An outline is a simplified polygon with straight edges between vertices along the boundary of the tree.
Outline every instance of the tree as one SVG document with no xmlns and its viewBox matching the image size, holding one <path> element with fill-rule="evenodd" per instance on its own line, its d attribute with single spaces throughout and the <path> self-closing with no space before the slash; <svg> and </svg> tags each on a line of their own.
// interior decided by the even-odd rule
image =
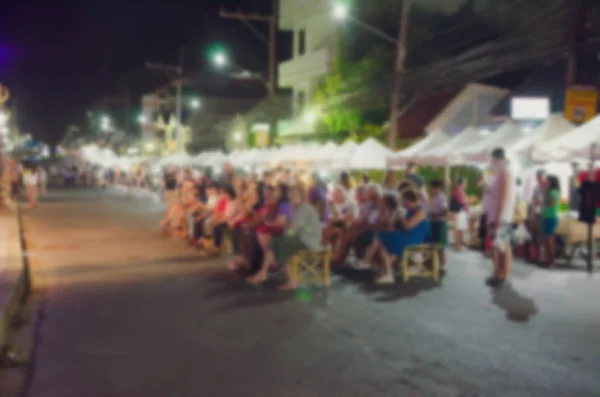
<svg viewBox="0 0 600 397">
<path fill-rule="evenodd" d="M 378 133 L 379 128 L 388 120 L 396 46 L 349 23 L 340 26 L 338 30 L 335 65 L 332 72 L 325 76 L 318 86 L 315 95 L 314 102 L 321 110 L 321 117 L 317 130 L 321 135 L 332 134 L 335 140 L 350 137 L 363 137 Z M 533 32 L 530 16 L 540 12 L 542 6 L 557 3 L 562 0 L 525 0 L 508 4 L 491 0 L 462 0 L 441 2 L 434 0 L 426 1 L 422 0 L 414 3 L 410 18 L 408 52 L 406 67 L 408 71 L 415 70 L 481 45 L 492 42 L 516 30 L 521 35 L 528 37 L 526 32 Z M 396 0 L 381 0 L 376 1 L 355 1 L 353 11 L 358 19 L 380 30 L 391 37 L 397 37 L 398 24 L 401 2 Z M 552 15 L 559 13 L 552 11 Z"/>
</svg>

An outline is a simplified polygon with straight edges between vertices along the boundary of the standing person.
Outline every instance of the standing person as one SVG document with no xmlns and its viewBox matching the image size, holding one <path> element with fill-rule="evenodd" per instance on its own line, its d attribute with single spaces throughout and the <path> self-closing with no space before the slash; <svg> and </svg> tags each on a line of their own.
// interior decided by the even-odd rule
<svg viewBox="0 0 600 397">
<path fill-rule="evenodd" d="M 411 160 L 407 165 L 407 167 L 404 175 L 404 179 L 407 180 L 413 184 L 418 192 L 424 204 L 427 202 L 427 193 L 425 190 L 425 184 L 424 180 L 418 172 L 418 167 L 416 163 Z"/>
<path fill-rule="evenodd" d="M 545 194 L 545 182 L 546 174 L 544 170 L 541 169 L 536 172 L 536 180 L 537 184 L 533 191 L 532 198 L 528 207 L 528 219 L 527 224 L 531 237 L 529 249 L 527 253 L 528 259 L 533 262 L 538 262 L 541 256 L 540 254 L 542 243 L 542 211 Z"/>
<path fill-rule="evenodd" d="M 458 178 L 451 199 L 449 208 L 454 217 L 454 233 L 455 247 L 458 251 L 463 249 L 464 233 L 468 228 L 469 207 L 466 192 L 466 180 L 462 178 Z"/>
<path fill-rule="evenodd" d="M 554 175 L 548 175 L 546 181 L 546 186 L 547 186 L 544 203 L 542 210 L 542 230 L 546 264 L 550 268 L 556 267 L 555 260 L 555 253 L 556 249 L 555 244 L 555 233 L 559 223 L 560 193 L 560 186 L 558 178 Z"/>
<path fill-rule="evenodd" d="M 37 170 L 37 166 L 31 164 L 24 173 L 24 181 L 26 188 L 27 198 L 28 204 L 28 208 L 35 208 L 37 205 L 37 193 L 38 179 L 39 179 Z"/>
<path fill-rule="evenodd" d="M 10 163 L 9 170 L 9 175 L 11 187 L 11 196 L 13 200 L 16 200 L 20 194 L 22 181 L 22 174 L 23 170 L 21 165 L 13 158 Z"/>
<path fill-rule="evenodd" d="M 488 167 L 481 179 L 479 186 L 482 190 L 483 194 L 481 205 L 482 213 L 479 222 L 479 227 L 478 234 L 480 241 L 482 251 L 486 257 L 492 254 L 488 248 L 487 239 L 488 234 L 487 231 L 487 223 L 490 201 L 490 185 L 493 178 L 493 171 L 491 167 Z"/>
<path fill-rule="evenodd" d="M 512 260 L 511 243 L 512 231 L 512 227 L 511 223 L 514 215 L 516 198 L 516 186 L 514 179 L 507 162 L 504 149 L 497 148 L 492 151 L 492 164 L 494 176 L 490 189 L 490 205 L 488 215 L 488 229 L 492 242 L 492 256 L 494 264 L 494 270 L 493 275 L 486 279 L 486 284 L 492 287 L 498 287 L 502 286 L 510 275 Z"/>
<path fill-rule="evenodd" d="M 229 185 L 233 185 L 234 180 L 235 172 L 231 163 L 229 162 L 228 162 L 224 164 L 223 173 L 223 174 L 220 181 L 220 185 L 225 186 Z"/>
<path fill-rule="evenodd" d="M 40 194 L 41 196 L 45 196 L 47 195 L 48 175 L 44 168 L 45 167 L 39 166 L 38 171 Z"/>
<path fill-rule="evenodd" d="M 382 186 L 383 194 L 396 195 L 397 186 L 398 184 L 396 174 L 393 170 L 386 170 L 384 175 L 383 180 Z"/>
<path fill-rule="evenodd" d="M 430 200 L 428 205 L 431 233 L 433 243 L 439 244 L 441 247 L 439 255 L 441 267 L 445 267 L 446 262 L 445 251 L 444 251 L 447 244 L 447 225 L 448 203 L 448 199 L 443 189 L 443 184 L 441 180 L 432 180 L 429 185 L 429 196 Z"/>
</svg>

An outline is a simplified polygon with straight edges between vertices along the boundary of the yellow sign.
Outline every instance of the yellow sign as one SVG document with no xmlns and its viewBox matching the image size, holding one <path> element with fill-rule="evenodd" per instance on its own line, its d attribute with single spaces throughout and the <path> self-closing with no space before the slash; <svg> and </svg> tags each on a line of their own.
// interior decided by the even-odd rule
<svg viewBox="0 0 600 397">
<path fill-rule="evenodd" d="M 598 94 L 596 88 L 592 86 L 574 86 L 567 89 L 565 104 L 565 118 L 575 124 L 583 124 L 596 116 L 597 112 Z"/>
<path fill-rule="evenodd" d="M 258 147 L 267 147 L 269 144 L 269 132 L 264 130 L 259 130 L 255 132 L 255 146 Z"/>
</svg>

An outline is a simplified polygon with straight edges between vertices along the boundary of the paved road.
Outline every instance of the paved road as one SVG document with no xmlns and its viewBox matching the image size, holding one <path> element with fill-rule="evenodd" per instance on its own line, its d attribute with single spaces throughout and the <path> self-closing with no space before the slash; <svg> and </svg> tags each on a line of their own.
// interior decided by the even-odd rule
<svg viewBox="0 0 600 397">
<path fill-rule="evenodd" d="M 504 396 L 599 396 L 600 388 L 600 275 L 591 280 L 583 272 L 538 270 L 525 265 L 516 266 L 512 285 L 493 295 L 482 283 L 491 265 L 474 253 L 450 254 L 450 270 L 440 287 L 427 282 L 381 288 L 360 280 L 359 276 L 337 277 L 328 295 L 307 292 L 296 294 L 252 290 L 225 269 L 221 260 L 201 259 L 197 252 L 181 243 L 160 237 L 157 228 L 158 211 L 150 202 L 90 191 L 64 191 L 53 194 L 40 208 L 25 214 L 26 234 L 38 261 L 35 278 L 46 285 L 46 300 L 28 397 L 114 397 L 257 396 L 263 397 L 400 396 Z"/>
</svg>

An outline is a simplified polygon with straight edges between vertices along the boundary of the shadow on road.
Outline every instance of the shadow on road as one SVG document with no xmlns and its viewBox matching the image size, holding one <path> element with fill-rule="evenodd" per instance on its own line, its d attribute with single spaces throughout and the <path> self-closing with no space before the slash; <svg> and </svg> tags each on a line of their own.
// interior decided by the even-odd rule
<svg viewBox="0 0 600 397">
<path fill-rule="evenodd" d="M 340 285 L 355 284 L 359 285 L 362 291 L 369 294 L 383 292 L 386 294 L 375 299 L 378 302 L 393 302 L 401 299 L 414 297 L 421 292 L 432 290 L 440 287 L 442 283 L 433 281 L 432 279 L 413 279 L 405 284 L 398 280 L 394 285 L 379 285 L 374 283 L 373 278 L 373 273 L 369 271 L 361 271 L 350 269 L 344 269 L 337 272 L 342 276 L 340 279 Z"/>
<path fill-rule="evenodd" d="M 524 323 L 528 322 L 530 318 L 538 313 L 538 309 L 533 300 L 520 294 L 510 285 L 505 285 L 504 287 L 492 290 L 492 303 L 503 309 L 506 313 L 506 317 L 511 321 L 519 323 Z"/>
</svg>

